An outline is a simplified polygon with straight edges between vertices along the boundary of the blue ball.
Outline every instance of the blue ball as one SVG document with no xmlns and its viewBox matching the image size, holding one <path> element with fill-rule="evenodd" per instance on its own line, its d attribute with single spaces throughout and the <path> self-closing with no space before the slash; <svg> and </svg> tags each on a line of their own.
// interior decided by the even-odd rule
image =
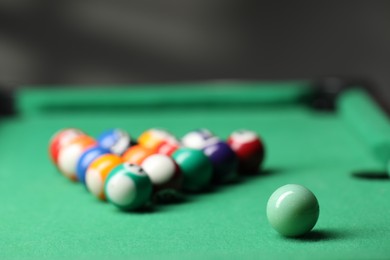
<svg viewBox="0 0 390 260">
<path fill-rule="evenodd" d="M 89 166 L 94 160 L 103 155 L 111 152 L 109 150 L 98 146 L 94 146 L 94 147 L 87 149 L 81 156 L 77 164 L 76 172 L 78 180 L 82 183 L 85 184 L 86 173 Z"/>
<path fill-rule="evenodd" d="M 131 138 L 129 134 L 125 131 L 121 129 L 115 128 L 117 129 L 111 129 L 104 132 L 100 134 L 97 140 L 100 146 L 109 150 L 113 153 L 117 155 L 122 155 L 133 143 Z"/>
</svg>

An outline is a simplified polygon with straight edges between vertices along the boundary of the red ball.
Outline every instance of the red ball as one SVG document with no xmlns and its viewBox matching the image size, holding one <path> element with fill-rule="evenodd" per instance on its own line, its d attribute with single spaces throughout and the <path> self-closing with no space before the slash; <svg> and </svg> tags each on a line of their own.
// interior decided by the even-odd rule
<svg viewBox="0 0 390 260">
<path fill-rule="evenodd" d="M 179 148 L 180 148 L 180 144 L 179 141 L 174 138 L 169 138 L 161 143 L 157 148 L 156 153 L 165 155 L 170 156 Z"/>
<path fill-rule="evenodd" d="M 61 149 L 63 147 L 68 144 L 76 137 L 81 135 L 85 135 L 85 133 L 78 129 L 74 128 L 67 128 L 59 131 L 54 134 L 50 140 L 49 147 L 49 155 L 53 163 L 57 165 L 58 161 L 58 156 Z"/>
<path fill-rule="evenodd" d="M 228 138 L 227 142 L 236 154 L 239 160 L 239 164 L 238 171 L 243 174 L 254 173 L 258 172 L 264 160 L 265 154 L 265 148 L 263 143 L 260 138 L 255 132 L 246 130 L 240 130 L 232 133 Z"/>
</svg>

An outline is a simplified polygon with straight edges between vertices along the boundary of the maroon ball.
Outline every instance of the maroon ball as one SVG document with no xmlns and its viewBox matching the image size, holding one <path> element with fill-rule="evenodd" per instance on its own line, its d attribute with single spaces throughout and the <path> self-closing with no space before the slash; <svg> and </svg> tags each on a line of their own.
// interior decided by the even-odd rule
<svg viewBox="0 0 390 260">
<path fill-rule="evenodd" d="M 183 176 L 177 163 L 169 156 L 161 154 L 153 154 L 145 159 L 142 163 L 141 166 L 148 175 L 153 185 L 153 198 L 157 200 L 166 202 L 171 199 L 175 199 L 176 195 L 180 193 L 182 186 L 183 180 Z"/>
<path fill-rule="evenodd" d="M 255 132 L 246 130 L 240 130 L 232 133 L 229 137 L 227 142 L 236 154 L 238 158 L 239 162 L 238 169 L 239 173 L 245 174 L 249 174 L 258 173 L 262 164 L 264 160 L 265 154 L 265 148 L 263 143 L 259 137 Z"/>
</svg>

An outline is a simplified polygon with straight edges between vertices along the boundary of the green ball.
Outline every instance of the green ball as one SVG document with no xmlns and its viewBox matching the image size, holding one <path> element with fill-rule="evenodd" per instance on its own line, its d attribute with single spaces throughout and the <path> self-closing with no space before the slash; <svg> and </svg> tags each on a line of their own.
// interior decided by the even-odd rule
<svg viewBox="0 0 390 260">
<path fill-rule="evenodd" d="M 123 163 L 114 168 L 110 173 L 106 180 L 104 189 L 107 200 L 112 204 L 122 210 L 136 210 L 146 205 L 150 200 L 152 192 L 152 183 L 149 177 L 142 168 L 136 165 L 127 163 Z"/>
<path fill-rule="evenodd" d="M 203 190 L 209 186 L 211 181 L 213 168 L 211 163 L 207 156 L 200 150 L 198 150 L 187 148 L 179 148 L 172 156 L 172 157 L 178 165 L 182 172 L 183 176 L 183 189 L 189 191 L 194 192 L 198 192 Z"/>
<path fill-rule="evenodd" d="M 300 185 L 292 184 L 288 184 L 277 189 L 269 198 L 267 206 L 267 218 L 272 227 L 278 232 L 284 236 L 289 237 L 295 237 L 303 235 L 309 232 L 315 225 L 319 216 L 319 205 L 316 197 L 310 190 Z"/>
</svg>

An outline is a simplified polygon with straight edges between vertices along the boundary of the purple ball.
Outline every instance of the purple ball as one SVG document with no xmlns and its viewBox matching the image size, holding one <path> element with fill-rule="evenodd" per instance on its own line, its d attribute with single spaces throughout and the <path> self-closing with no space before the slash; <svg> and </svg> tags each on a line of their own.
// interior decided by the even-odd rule
<svg viewBox="0 0 390 260">
<path fill-rule="evenodd" d="M 228 144 L 222 141 L 218 141 L 220 142 L 213 143 L 205 147 L 203 151 L 212 163 L 213 167 L 213 181 L 217 183 L 223 183 L 228 182 L 234 179 L 237 175 L 238 159 L 235 153 Z"/>
</svg>

